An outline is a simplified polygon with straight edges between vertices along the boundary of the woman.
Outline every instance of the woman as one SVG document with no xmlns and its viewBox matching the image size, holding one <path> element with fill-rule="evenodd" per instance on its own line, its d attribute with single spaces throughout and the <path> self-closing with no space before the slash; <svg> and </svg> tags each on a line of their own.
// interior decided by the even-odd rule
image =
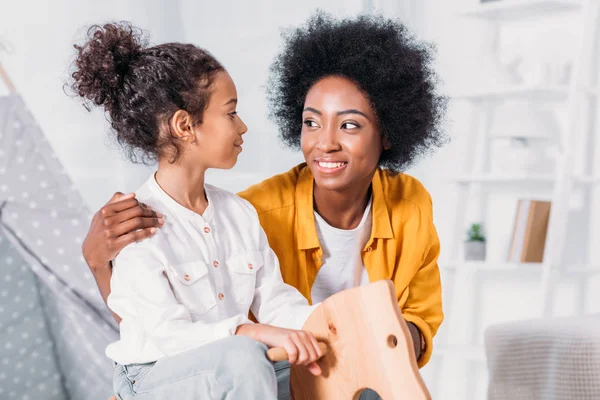
<svg viewBox="0 0 600 400">
<path fill-rule="evenodd" d="M 440 246 L 434 225 L 431 198 L 420 182 L 402 172 L 418 157 L 446 141 L 440 129 L 446 99 L 436 94 L 436 78 L 431 68 L 431 49 L 413 38 L 402 24 L 378 17 L 361 17 L 350 20 L 339 20 L 317 13 L 302 27 L 292 30 L 285 36 L 284 47 L 272 66 L 269 87 L 269 103 L 284 143 L 303 152 L 306 162 L 283 174 L 275 176 L 238 194 L 255 206 L 270 245 L 278 256 L 284 281 L 295 287 L 311 302 L 315 303 L 340 290 L 380 279 L 390 279 L 394 282 L 399 305 L 410 329 L 419 366 L 425 365 L 431 357 L 433 337 L 443 319 L 438 259 Z M 104 297 L 110 291 L 111 259 L 129 244 L 152 236 L 161 225 L 160 210 L 152 210 L 129 195 L 117 194 L 95 215 L 82 250 Z"/>
<path fill-rule="evenodd" d="M 158 169 L 137 192 L 137 198 L 160 209 L 168 217 L 160 231 L 147 240 L 127 247 L 116 256 L 107 304 L 120 318 L 120 339 L 107 347 L 105 354 L 115 362 L 114 389 L 119 399 L 169 399 L 216 398 L 277 399 L 276 371 L 266 355 L 267 347 L 285 347 L 292 363 L 307 366 L 312 373 L 320 374 L 319 366 L 314 363 L 322 354 L 312 333 L 300 330 L 313 309 L 296 289 L 283 283 L 277 260 L 260 225 L 255 209 L 246 201 L 233 194 L 205 183 L 205 174 L 208 168 L 231 169 L 236 163 L 247 127 L 237 114 L 237 92 L 234 82 L 223 66 L 207 52 L 193 45 L 168 43 L 150 47 L 141 41 L 139 33 L 127 23 L 90 27 L 88 42 L 77 47 L 76 70 L 73 74 L 73 87 L 78 95 L 97 106 L 102 106 L 121 145 L 131 152 L 157 161 Z M 260 323 L 248 320 L 250 310 Z"/>
</svg>

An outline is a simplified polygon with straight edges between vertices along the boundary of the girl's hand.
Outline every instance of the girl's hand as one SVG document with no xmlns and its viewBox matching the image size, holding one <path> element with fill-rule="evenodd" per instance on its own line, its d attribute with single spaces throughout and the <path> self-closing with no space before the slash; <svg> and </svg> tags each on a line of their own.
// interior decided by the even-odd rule
<svg viewBox="0 0 600 400">
<path fill-rule="evenodd" d="M 241 335 L 248 336 L 265 344 L 269 347 L 283 347 L 286 351 L 288 355 L 290 364 L 306 366 L 313 375 L 321 375 L 321 369 L 316 361 L 324 355 L 319 347 L 316 339 L 312 333 L 306 331 L 286 329 L 262 324 L 249 324 L 238 327 L 236 334 Z"/>
<path fill-rule="evenodd" d="M 82 245 L 82 253 L 88 265 L 92 270 L 111 265 L 109 264 L 124 247 L 130 244 L 152 236 L 160 226 L 164 224 L 163 216 L 137 200 L 134 193 L 125 195 L 117 192 L 112 197 L 107 204 L 100 209 L 93 217 L 88 233 Z"/>
</svg>

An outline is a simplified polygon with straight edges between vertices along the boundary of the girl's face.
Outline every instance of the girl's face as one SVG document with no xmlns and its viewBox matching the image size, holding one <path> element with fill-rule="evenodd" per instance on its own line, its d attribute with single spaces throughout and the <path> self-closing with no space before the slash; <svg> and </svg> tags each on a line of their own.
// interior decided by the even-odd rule
<svg viewBox="0 0 600 400">
<path fill-rule="evenodd" d="M 301 147 L 306 161 L 313 174 L 316 186 L 330 190 L 344 190 L 357 184 L 370 182 L 377 167 L 384 144 L 376 124 L 376 116 L 367 98 L 352 81 L 342 77 L 331 76 L 322 79 L 313 85 L 307 94 L 302 115 Z"/>
<path fill-rule="evenodd" d="M 200 163 L 204 168 L 210 168 L 227 169 L 231 168 L 236 164 L 238 156 L 242 152 L 243 134 L 247 132 L 247 127 L 237 114 L 236 110 L 237 102 L 237 93 L 235 84 L 229 74 L 225 71 L 220 71 L 215 77 L 211 89 L 211 93 L 208 105 L 204 112 L 202 123 L 193 128 L 194 141 L 184 150 L 184 156 L 194 164 Z"/>
</svg>

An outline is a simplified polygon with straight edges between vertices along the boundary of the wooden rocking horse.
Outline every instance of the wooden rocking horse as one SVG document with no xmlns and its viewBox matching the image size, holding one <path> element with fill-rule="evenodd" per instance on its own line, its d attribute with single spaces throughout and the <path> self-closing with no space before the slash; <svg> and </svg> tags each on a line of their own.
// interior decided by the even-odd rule
<svg viewBox="0 0 600 400">
<path fill-rule="evenodd" d="M 357 400 L 364 389 L 369 388 L 376 391 L 383 400 L 430 400 L 431 397 L 420 375 L 415 358 L 410 332 L 398 306 L 392 281 L 379 281 L 369 285 L 340 292 L 328 298 L 312 313 L 302 329 L 312 332 L 318 341 L 326 345 L 327 353 L 318 362 L 323 372 L 321 376 L 314 376 L 304 367 L 291 366 L 291 384 L 292 400 Z M 272 361 L 288 359 L 283 348 L 273 348 L 266 353 Z"/>
</svg>

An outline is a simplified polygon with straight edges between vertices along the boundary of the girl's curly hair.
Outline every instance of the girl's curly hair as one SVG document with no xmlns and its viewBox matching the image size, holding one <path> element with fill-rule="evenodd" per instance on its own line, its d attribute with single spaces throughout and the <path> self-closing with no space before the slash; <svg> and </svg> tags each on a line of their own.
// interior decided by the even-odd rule
<svg viewBox="0 0 600 400">
<path fill-rule="evenodd" d="M 157 160 L 170 147 L 170 161 L 174 162 L 180 154 L 182 148 L 171 135 L 159 135 L 161 128 L 179 108 L 192 114 L 195 123 L 200 123 L 210 95 L 209 88 L 217 72 L 224 70 L 221 64 L 208 52 L 191 44 L 169 43 L 148 47 L 142 31 L 125 22 L 91 26 L 87 31 L 88 39 L 83 45 L 74 45 L 77 52 L 70 87 L 74 93 L 87 100 L 85 105 L 103 106 L 119 143 L 125 146 L 132 161 L 152 162 Z"/>
</svg>

